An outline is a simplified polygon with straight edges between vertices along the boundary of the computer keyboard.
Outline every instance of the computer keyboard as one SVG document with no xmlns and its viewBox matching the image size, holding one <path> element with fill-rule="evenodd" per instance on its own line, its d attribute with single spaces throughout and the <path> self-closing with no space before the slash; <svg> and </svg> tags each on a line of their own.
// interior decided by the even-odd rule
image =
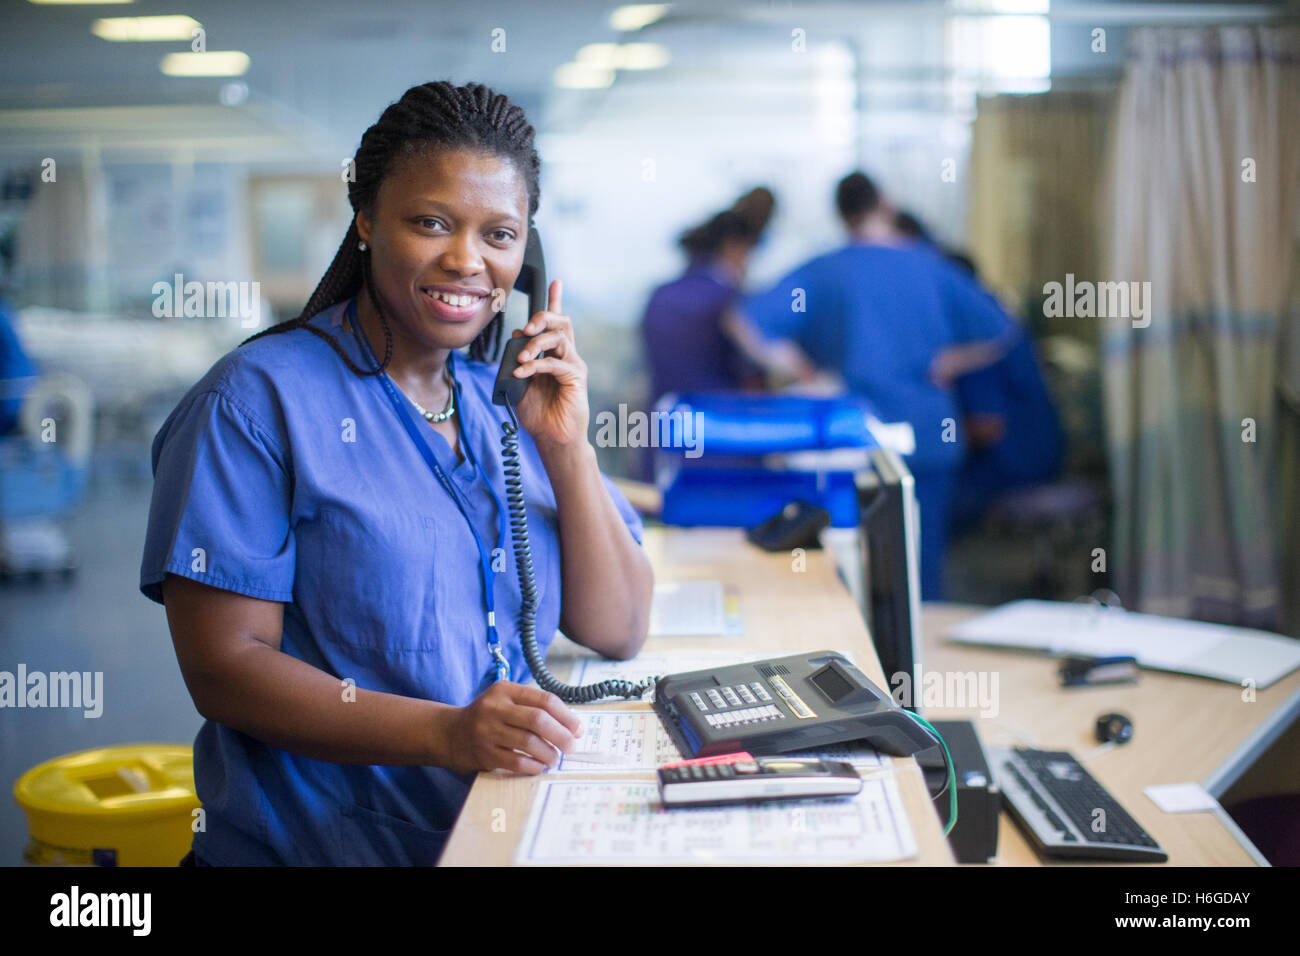
<svg viewBox="0 0 1300 956">
<path fill-rule="evenodd" d="M 1103 860 L 1121 862 L 1165 862 L 1169 858 L 1163 849 L 1069 753 L 1020 748 L 989 748 L 988 753 L 991 771 L 1006 800 L 1007 807 L 1042 854 L 1054 857 Z"/>
</svg>

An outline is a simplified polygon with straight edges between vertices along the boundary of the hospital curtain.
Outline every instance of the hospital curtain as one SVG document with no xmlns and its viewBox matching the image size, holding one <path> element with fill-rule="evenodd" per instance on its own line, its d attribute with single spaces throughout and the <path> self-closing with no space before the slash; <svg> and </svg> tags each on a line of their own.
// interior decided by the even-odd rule
<svg viewBox="0 0 1300 956">
<path fill-rule="evenodd" d="M 1151 283 L 1149 324 L 1109 318 L 1101 321 L 1108 446 L 1116 504 L 1113 567 L 1116 589 L 1128 608 L 1273 629 L 1283 628 L 1288 548 L 1295 548 L 1297 416 L 1284 399 L 1297 396 L 1297 364 L 1287 357 L 1297 332 L 1287 327 L 1300 186 L 1300 44 L 1294 28 L 1229 27 L 1191 29 L 1157 28 L 1134 31 L 1119 99 L 1104 194 L 1106 217 L 1102 279 Z"/>
<path fill-rule="evenodd" d="M 999 95 L 979 98 L 971 142 L 968 244 L 984 282 L 1020 311 L 1033 311 L 1040 305 L 1042 285 L 1050 281 L 1063 282 L 1067 271 L 1088 279 L 1096 272 L 1099 243 L 1096 200 L 1107 126 L 1115 95 L 1113 91 L 1056 91 L 1026 96 Z M 1067 331 L 1094 341 L 1094 333 L 1076 326 Z"/>
</svg>

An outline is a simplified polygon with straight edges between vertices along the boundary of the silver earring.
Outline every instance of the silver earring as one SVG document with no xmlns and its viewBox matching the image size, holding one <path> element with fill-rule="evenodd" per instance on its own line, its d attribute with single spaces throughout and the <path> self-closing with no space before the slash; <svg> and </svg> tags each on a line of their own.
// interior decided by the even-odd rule
<svg viewBox="0 0 1300 956">
<path fill-rule="evenodd" d="M 364 240 L 358 241 L 358 250 L 365 252 L 368 248 L 367 244 Z"/>
</svg>

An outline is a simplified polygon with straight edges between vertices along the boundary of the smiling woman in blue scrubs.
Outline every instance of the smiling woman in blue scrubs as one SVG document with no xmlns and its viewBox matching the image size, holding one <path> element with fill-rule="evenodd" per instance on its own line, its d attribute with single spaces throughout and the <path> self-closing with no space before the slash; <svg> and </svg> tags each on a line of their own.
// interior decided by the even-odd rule
<svg viewBox="0 0 1300 956">
<path fill-rule="evenodd" d="M 539 197 L 534 131 L 519 108 L 481 85 L 438 82 L 412 88 L 364 133 L 347 190 L 355 218 L 333 262 L 300 317 L 261 333 L 220 360 L 180 402 L 153 442 L 155 484 L 141 576 L 143 593 L 164 603 L 180 667 L 204 723 L 195 744 L 196 784 L 206 815 L 193 847 L 195 862 L 223 865 L 430 864 L 436 862 L 476 771 L 540 773 L 573 747 L 581 723 L 558 698 L 532 685 L 515 625 L 521 602 L 512 547 L 502 547 L 505 485 L 500 439 L 505 410 L 490 403 L 503 318 L 493 307 L 515 283 Z M 611 657 L 633 657 L 646 637 L 653 580 L 636 514 L 598 469 L 588 434 L 587 374 L 555 281 L 547 310 L 532 315 L 522 333 L 540 336 L 522 354 L 516 375 L 533 381 L 518 411 L 524 491 L 538 592 L 537 633 L 543 654 L 558 626 L 576 641 Z M 492 607 L 508 676 L 502 680 L 489 645 L 488 606 Z M 486 571 L 476 538 L 493 548 Z M 435 478 L 428 451 L 448 481 Z"/>
</svg>

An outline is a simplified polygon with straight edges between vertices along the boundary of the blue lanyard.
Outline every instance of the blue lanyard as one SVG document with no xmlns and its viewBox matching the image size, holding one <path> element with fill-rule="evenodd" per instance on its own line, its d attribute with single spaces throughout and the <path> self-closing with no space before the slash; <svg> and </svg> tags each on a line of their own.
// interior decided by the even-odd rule
<svg viewBox="0 0 1300 956">
<path fill-rule="evenodd" d="M 410 400 L 405 401 L 385 371 L 378 376 L 402 425 L 438 481 L 454 502 L 473 536 L 480 558 L 480 573 L 486 604 L 488 650 L 495 664 L 495 680 L 509 680 L 509 663 L 501 651 L 494 610 L 494 574 L 491 564 L 491 557 L 468 513 L 467 506 L 438 463 L 428 443 L 419 433 L 406 407 Z M 346 315 L 368 362 L 374 367 L 379 364 L 366 336 L 359 328 L 355 296 L 349 303 Z M 476 476 L 482 472 L 473 453 L 463 424 L 464 412 L 460 382 L 455 382 L 458 409 L 458 426 L 466 456 L 474 466 Z M 505 509 L 496 490 L 482 474 L 496 505 L 499 525 L 498 553 L 505 555 L 506 533 Z M 453 350 L 446 358 L 454 379 Z"/>
</svg>

